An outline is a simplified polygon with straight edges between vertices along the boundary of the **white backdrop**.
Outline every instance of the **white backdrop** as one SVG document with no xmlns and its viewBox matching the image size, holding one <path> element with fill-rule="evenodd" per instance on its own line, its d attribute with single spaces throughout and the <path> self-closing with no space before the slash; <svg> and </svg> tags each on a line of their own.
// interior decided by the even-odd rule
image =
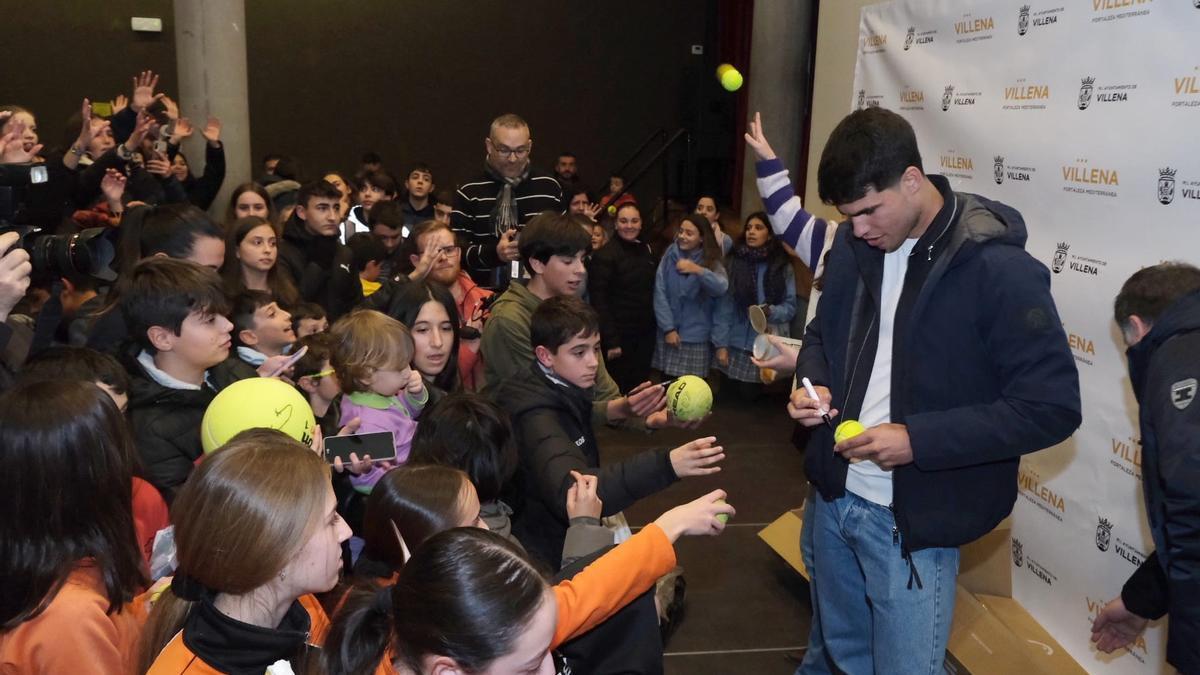
<svg viewBox="0 0 1200 675">
<path fill-rule="evenodd" d="M 1157 623 L 1131 650 L 1106 657 L 1091 648 L 1089 626 L 1099 607 L 1118 594 L 1123 582 L 1153 547 L 1145 525 L 1135 405 L 1129 390 L 1123 346 L 1112 322 L 1112 302 L 1123 281 L 1140 267 L 1171 259 L 1200 261 L 1200 0 L 1084 0 L 1044 2 L 1013 0 L 901 0 L 863 8 L 852 108 L 878 105 L 900 112 L 915 127 L 926 171 L 947 175 L 956 190 L 977 193 L 1008 203 L 1023 213 L 1029 229 L 1028 251 L 1052 269 L 1053 292 L 1079 368 L 1084 414 L 1082 426 L 1069 442 L 1026 458 L 1022 463 L 1013 534 L 1013 595 L 1092 673 L 1163 673 L 1165 630 Z"/>
</svg>

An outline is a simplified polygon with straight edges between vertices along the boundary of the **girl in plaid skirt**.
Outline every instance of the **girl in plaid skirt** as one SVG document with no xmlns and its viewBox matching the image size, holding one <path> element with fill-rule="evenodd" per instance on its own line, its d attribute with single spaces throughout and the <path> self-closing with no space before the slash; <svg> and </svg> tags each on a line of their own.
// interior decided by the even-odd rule
<svg viewBox="0 0 1200 675">
<path fill-rule="evenodd" d="M 721 250 L 712 228 L 697 214 L 688 214 L 680 223 L 675 242 L 666 251 L 658 267 L 654 292 L 654 307 L 658 328 L 657 343 L 652 366 L 669 376 L 694 375 L 706 378 L 710 367 L 712 351 L 711 338 L 714 312 L 718 303 L 727 291 L 728 281 L 721 259 Z"/>
</svg>

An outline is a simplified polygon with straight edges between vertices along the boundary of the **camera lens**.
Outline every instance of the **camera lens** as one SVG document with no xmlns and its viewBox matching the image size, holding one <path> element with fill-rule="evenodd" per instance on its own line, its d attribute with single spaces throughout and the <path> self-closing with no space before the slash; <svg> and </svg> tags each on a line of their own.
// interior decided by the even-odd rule
<svg viewBox="0 0 1200 675">
<path fill-rule="evenodd" d="M 116 275 L 111 266 L 115 257 L 115 251 L 111 241 L 106 236 L 106 228 L 91 228 L 71 235 L 41 235 L 30 238 L 26 243 L 35 277 L 43 275 L 54 278 L 65 277 L 74 279 L 87 278 L 110 282 L 115 280 Z"/>
</svg>

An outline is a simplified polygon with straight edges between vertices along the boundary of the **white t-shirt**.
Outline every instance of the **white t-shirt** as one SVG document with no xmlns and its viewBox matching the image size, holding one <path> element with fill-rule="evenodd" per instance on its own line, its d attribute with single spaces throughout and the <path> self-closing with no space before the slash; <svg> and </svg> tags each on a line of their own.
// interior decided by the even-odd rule
<svg viewBox="0 0 1200 675">
<path fill-rule="evenodd" d="M 896 251 L 885 254 L 882 280 L 878 346 L 858 421 L 867 428 L 890 422 L 890 404 L 892 377 L 894 318 L 903 287 L 909 259 L 918 239 L 909 237 Z M 846 480 L 846 489 L 858 496 L 880 505 L 891 506 L 893 499 L 892 472 L 881 469 L 873 462 L 866 460 L 850 464 Z"/>
</svg>

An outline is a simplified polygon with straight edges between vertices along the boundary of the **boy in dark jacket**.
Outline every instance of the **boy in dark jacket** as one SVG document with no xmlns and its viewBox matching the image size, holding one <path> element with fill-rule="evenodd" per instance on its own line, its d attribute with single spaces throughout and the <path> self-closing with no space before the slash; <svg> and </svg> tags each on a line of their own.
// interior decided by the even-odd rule
<svg viewBox="0 0 1200 675">
<path fill-rule="evenodd" d="M 597 476 L 604 517 L 616 514 L 640 499 L 671 485 L 677 478 L 713 474 L 724 456 L 714 437 L 701 438 L 674 449 L 646 451 L 616 464 L 601 467 L 591 421 L 592 391 L 598 370 L 599 326 L 595 311 L 574 296 L 558 296 L 542 302 L 532 315 L 530 336 L 536 358 L 530 370 L 505 381 L 496 392 L 495 400 L 510 414 L 519 450 L 518 484 L 524 488 L 524 509 L 514 517 L 513 532 L 528 551 L 554 569 L 560 567 L 562 548 L 569 521 L 565 508 L 568 489 L 575 484 L 571 471 Z"/>
<path fill-rule="evenodd" d="M 279 245 L 278 262 L 281 268 L 289 273 L 304 301 L 317 303 L 325 309 L 330 321 L 334 321 L 361 301 L 361 285 L 355 275 L 350 272 L 351 253 L 339 240 L 341 193 L 329 182 L 322 180 L 306 184 L 300 189 L 294 214 L 284 225 L 283 237 Z"/>
<path fill-rule="evenodd" d="M 230 355 L 232 323 L 224 316 L 228 309 L 220 277 L 212 270 L 188 261 L 154 256 L 140 262 L 118 288 L 119 304 L 135 344 L 126 356 L 132 382 L 129 401 L 134 438 L 148 479 L 170 503 L 202 452 L 199 429 L 207 407 L 219 387 L 210 380 L 208 370 L 223 362 Z"/>
<path fill-rule="evenodd" d="M 1111 652 L 1131 644 L 1144 630 L 1149 620 L 1168 614 L 1167 661 L 1182 673 L 1200 672 L 1200 405 L 1194 402 L 1200 392 L 1200 359 L 1195 358 L 1200 346 L 1200 269 L 1186 263 L 1170 262 L 1141 269 L 1125 282 L 1114 304 L 1114 314 L 1126 344 L 1131 387 L 1138 401 L 1144 495 L 1149 527 L 1156 549 L 1127 580 L 1118 597 L 1109 602 L 1093 621 L 1092 638 L 1100 651 Z"/>
</svg>

